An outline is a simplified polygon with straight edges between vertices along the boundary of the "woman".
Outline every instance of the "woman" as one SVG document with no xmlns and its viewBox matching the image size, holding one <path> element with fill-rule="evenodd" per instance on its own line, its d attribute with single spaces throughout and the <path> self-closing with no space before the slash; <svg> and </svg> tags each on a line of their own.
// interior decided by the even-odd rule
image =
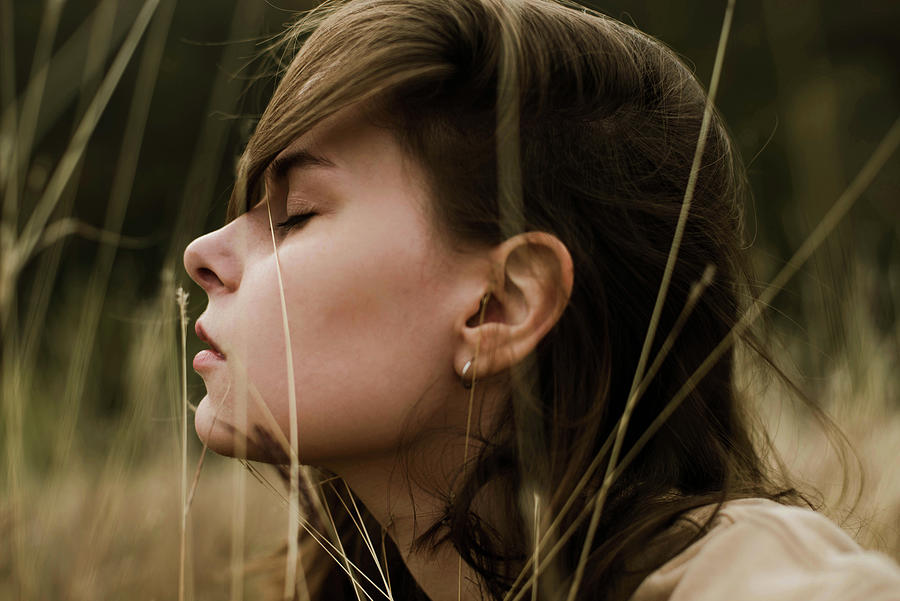
<svg viewBox="0 0 900 601">
<path fill-rule="evenodd" d="M 810 599 L 841 586 L 856 592 L 839 598 L 898 598 L 900 578 L 889 560 L 864 553 L 834 526 L 801 505 L 801 497 L 764 463 L 735 390 L 733 351 L 726 351 L 697 383 L 688 379 L 739 320 L 748 297 L 741 237 L 742 167 L 723 124 L 715 114 L 704 140 L 690 210 L 660 313 L 653 313 L 692 169 L 706 103 L 705 93 L 687 68 L 662 44 L 612 19 L 543 0 L 366 0 L 322 6 L 288 34 L 291 41 L 315 30 L 294 54 L 241 159 L 226 226 L 193 242 L 185 252 L 185 266 L 211 299 L 196 331 L 212 346 L 193 361 L 209 392 L 197 409 L 196 432 L 214 451 L 278 463 L 300 462 L 319 469 L 305 477 L 306 514 L 312 531 L 331 534 L 337 560 L 306 558 L 299 580 L 315 598 L 474 599 L 532 598 L 553 599 Z M 642 350 L 650 321 L 656 323 L 651 345 Z M 674 409 L 658 429 L 653 421 L 666 409 Z"/>
</svg>

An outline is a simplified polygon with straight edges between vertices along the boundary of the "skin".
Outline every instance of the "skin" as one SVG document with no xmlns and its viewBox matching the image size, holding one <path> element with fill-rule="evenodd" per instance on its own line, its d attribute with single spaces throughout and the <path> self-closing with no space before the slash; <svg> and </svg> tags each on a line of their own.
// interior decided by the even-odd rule
<svg viewBox="0 0 900 601">
<path fill-rule="evenodd" d="M 195 240 L 184 252 L 185 269 L 207 294 L 210 302 L 197 327 L 222 354 L 200 353 L 194 363 L 208 390 L 194 417 L 197 434 L 216 452 L 265 460 L 284 460 L 257 442 L 260 429 L 276 440 L 289 440 L 291 386 L 286 359 L 291 349 L 298 424 L 300 462 L 332 470 L 345 480 L 404 552 L 411 573 L 432 599 L 457 599 L 457 555 L 451 547 L 423 557 L 409 551 L 412 541 L 439 511 L 442 503 L 411 481 L 404 468 L 433 477 L 427 485 L 446 488 L 463 462 L 469 396 L 459 380 L 464 365 L 478 353 L 476 370 L 483 379 L 472 414 L 480 417 L 472 432 L 487 431 L 503 397 L 503 372 L 529 353 L 560 316 L 572 284 L 571 261 L 565 247 L 549 234 L 531 233 L 514 237 L 495 248 L 454 250 L 444 243 L 429 215 L 430 196 L 422 169 L 402 152 L 390 131 L 370 124 L 358 110 L 346 109 L 316 126 L 284 150 L 276 159 L 307 153 L 319 159 L 267 170 L 265 200 L 224 227 Z M 289 342 L 285 335 L 270 214 L 283 282 Z M 464 571 L 462 598 L 478 598 L 469 571 Z M 490 292 L 483 322 L 479 320 L 482 299 Z"/>
</svg>

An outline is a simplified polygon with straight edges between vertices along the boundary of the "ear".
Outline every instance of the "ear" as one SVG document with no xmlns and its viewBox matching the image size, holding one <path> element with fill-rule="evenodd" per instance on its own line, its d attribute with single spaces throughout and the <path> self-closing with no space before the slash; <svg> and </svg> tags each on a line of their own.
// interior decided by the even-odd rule
<svg viewBox="0 0 900 601">
<path fill-rule="evenodd" d="M 558 321 L 569 300 L 573 284 L 573 263 L 568 248 L 556 237 L 546 232 L 528 232 L 513 236 L 490 251 L 491 274 L 486 296 L 474 300 L 473 307 L 461 328 L 462 342 L 457 351 L 454 362 L 457 373 L 466 380 L 494 375 L 508 369 L 523 360 Z"/>
</svg>

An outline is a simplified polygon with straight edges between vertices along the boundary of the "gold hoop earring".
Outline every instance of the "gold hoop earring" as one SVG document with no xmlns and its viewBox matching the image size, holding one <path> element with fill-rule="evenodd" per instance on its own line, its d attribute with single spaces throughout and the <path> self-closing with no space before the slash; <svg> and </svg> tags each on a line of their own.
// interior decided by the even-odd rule
<svg viewBox="0 0 900 601">
<path fill-rule="evenodd" d="M 474 384 L 474 379 L 470 380 L 467 379 L 467 375 L 469 371 L 473 364 L 473 359 L 469 359 L 465 364 L 462 370 L 461 375 L 461 382 L 464 389 L 471 389 Z"/>
</svg>

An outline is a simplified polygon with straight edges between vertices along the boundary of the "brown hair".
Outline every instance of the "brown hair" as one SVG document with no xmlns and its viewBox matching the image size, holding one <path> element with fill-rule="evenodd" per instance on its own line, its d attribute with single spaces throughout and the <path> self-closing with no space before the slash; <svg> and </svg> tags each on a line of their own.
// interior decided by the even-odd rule
<svg viewBox="0 0 900 601">
<path fill-rule="evenodd" d="M 544 0 L 358 0 L 322 5 L 287 34 L 289 64 L 242 157 L 229 213 L 232 218 L 257 197 L 261 175 L 275 155 L 321 120 L 343 108 L 362 103 L 376 120 L 387 125 L 430 178 L 435 224 L 452 245 L 495 245 L 516 231 L 549 231 L 567 246 L 575 266 L 574 289 L 562 317 L 528 361 L 514 369 L 505 417 L 487 437 L 441 519 L 418 540 L 421 547 L 451 544 L 481 577 L 486 597 L 503 599 L 530 554 L 531 499 L 540 496 L 543 515 L 562 518 L 556 536 L 571 526 L 575 532 L 541 578 L 546 584 L 570 581 L 586 538 L 587 521 L 577 519 L 600 488 L 609 455 L 601 452 L 623 413 L 684 197 L 707 97 L 701 85 L 673 52 L 649 36 L 602 15 Z M 610 487 L 591 551 L 579 598 L 627 598 L 645 575 L 701 534 L 714 515 L 676 540 L 664 539 L 691 509 L 748 496 L 796 500 L 794 491 L 777 483 L 758 454 L 734 387 L 734 355 L 726 352 Z M 746 299 L 747 272 L 741 250 L 742 167 L 722 121 L 715 115 L 706 142 L 693 201 L 651 358 L 675 325 L 693 287 L 711 264 L 716 271 L 633 413 L 623 449 L 627 451 L 736 322 Z M 506 523 L 490 523 L 472 511 L 472 499 L 489 484 L 506 505 Z M 394 591 L 416 591 L 396 552 L 390 552 Z M 326 576 L 318 588 L 323 599 L 353 595 L 348 583 Z M 593 466 L 585 487 L 578 484 Z"/>
</svg>

